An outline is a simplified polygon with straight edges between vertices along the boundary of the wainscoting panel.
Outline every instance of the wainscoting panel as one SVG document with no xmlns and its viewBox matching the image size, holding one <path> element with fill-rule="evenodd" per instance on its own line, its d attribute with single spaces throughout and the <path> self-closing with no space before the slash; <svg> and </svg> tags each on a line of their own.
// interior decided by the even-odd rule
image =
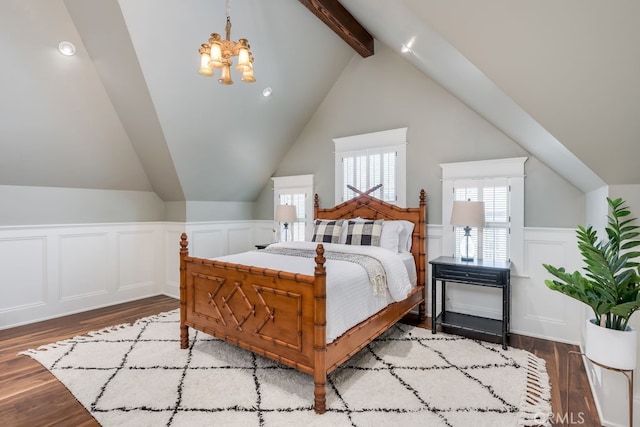
<svg viewBox="0 0 640 427">
<path fill-rule="evenodd" d="M 581 314 L 580 303 L 558 292 L 552 291 L 546 287 L 543 280 L 553 278 L 541 264 L 545 263 L 564 267 L 569 271 L 574 271 L 580 269 L 580 257 L 577 250 L 574 230 L 561 229 L 529 228 L 525 230 L 524 252 L 526 277 L 516 277 L 512 282 L 512 331 L 532 336 L 575 344 L 579 344 L 581 337 Z"/>
<path fill-rule="evenodd" d="M 164 287 L 165 276 L 164 272 L 165 258 L 164 243 L 162 239 L 165 223 L 141 223 L 17 226 L 0 227 L 0 329 L 43 320 L 159 294 Z"/>
<path fill-rule="evenodd" d="M 153 288 L 157 269 L 163 263 L 158 263 L 156 258 L 155 243 L 157 240 L 156 234 L 159 232 L 155 230 L 135 230 L 137 231 L 117 232 L 117 252 L 118 256 L 117 273 L 117 288 L 118 292 L 129 291 L 136 288 Z"/>
<path fill-rule="evenodd" d="M 276 241 L 275 229 L 275 225 L 273 221 L 259 220 L 261 221 L 255 221 L 254 226 L 254 244 L 264 244 L 274 242 Z"/>
<path fill-rule="evenodd" d="M 266 243 L 272 240 L 272 221 L 242 221 L 186 223 L 141 223 L 19 227 L 0 227 L 0 329 L 162 293 L 179 298 L 179 251 L 180 233 L 188 232 L 190 255 L 202 257 L 214 257 L 252 249 L 256 243 Z M 524 233 L 525 273 L 512 277 L 511 332 L 571 343 L 579 343 L 581 334 L 581 311 L 579 305 L 565 296 L 547 289 L 543 281 L 550 276 L 540 265 L 544 262 L 561 265 L 571 270 L 579 269 L 580 261 L 575 245 L 574 231 L 567 229 L 543 229 L 527 228 Z M 494 317 L 498 316 L 500 298 L 490 294 L 482 295 L 467 292 L 461 287 L 449 291 L 447 304 L 454 309 Z M 431 270 L 428 261 L 442 255 L 442 225 L 427 225 L 427 311 L 431 316 Z"/>
<path fill-rule="evenodd" d="M 175 223 L 166 225 L 164 231 L 164 245 L 163 249 L 164 253 L 164 285 L 162 293 L 171 296 L 175 298 L 179 298 L 179 286 L 180 282 L 179 263 L 180 238 L 185 229 L 184 224 Z"/>
<path fill-rule="evenodd" d="M 228 242 L 228 254 L 234 254 L 244 252 L 255 249 L 254 244 L 253 231 L 254 227 L 250 224 L 245 224 L 242 226 L 230 227 L 227 234 Z"/>
<path fill-rule="evenodd" d="M 218 228 L 216 229 L 206 229 L 194 230 L 190 233 L 189 240 L 189 253 L 193 256 L 204 258 L 212 258 L 221 256 L 226 253 L 226 234 L 224 228 Z"/>
<path fill-rule="evenodd" d="M 2 260 L 2 268 L 0 268 L 0 313 L 19 307 L 23 309 L 45 305 L 47 303 L 46 270 L 46 236 L 41 236 L 26 237 L 8 237 L 0 239 L 0 260 Z"/>
<path fill-rule="evenodd" d="M 104 232 L 94 233 L 89 233 L 61 235 L 58 240 L 59 252 L 59 301 L 64 302 L 108 293 L 109 277 L 113 272 L 109 265 L 108 248 L 108 234 Z"/>
</svg>

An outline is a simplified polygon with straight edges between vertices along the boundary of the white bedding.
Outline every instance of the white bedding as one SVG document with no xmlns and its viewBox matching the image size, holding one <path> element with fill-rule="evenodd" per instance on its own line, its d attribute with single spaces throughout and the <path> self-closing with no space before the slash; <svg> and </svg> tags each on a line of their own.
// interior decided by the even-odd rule
<svg viewBox="0 0 640 427">
<path fill-rule="evenodd" d="M 411 280 L 407 267 L 408 259 L 406 254 L 399 254 L 380 247 L 323 243 L 325 251 L 332 251 L 363 254 L 374 257 L 382 263 L 386 273 L 388 289 L 385 294 L 375 295 L 367 274 L 363 267 L 352 262 L 335 260 L 327 260 L 325 264 L 327 278 L 327 343 L 330 343 L 352 327 L 379 311 L 391 302 L 403 300 L 415 285 L 415 280 Z M 252 251 L 216 258 L 221 261 L 250 265 L 310 275 L 314 275 L 315 261 L 311 258 L 271 254 L 266 251 Z M 283 242 L 272 245 L 279 247 L 316 250 L 317 242 Z M 413 273 L 415 277 L 415 266 L 410 262 Z"/>
</svg>

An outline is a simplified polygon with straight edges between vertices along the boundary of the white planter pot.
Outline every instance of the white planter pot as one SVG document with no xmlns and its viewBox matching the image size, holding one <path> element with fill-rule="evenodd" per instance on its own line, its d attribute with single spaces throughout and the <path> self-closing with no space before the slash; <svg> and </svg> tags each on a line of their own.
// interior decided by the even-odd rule
<svg viewBox="0 0 640 427">
<path fill-rule="evenodd" d="M 629 326 L 626 331 L 622 331 L 604 328 L 596 324 L 594 319 L 590 319 L 586 321 L 585 344 L 585 353 L 589 359 L 608 367 L 624 370 L 631 370 L 636 368 L 637 348 L 637 331 Z"/>
</svg>

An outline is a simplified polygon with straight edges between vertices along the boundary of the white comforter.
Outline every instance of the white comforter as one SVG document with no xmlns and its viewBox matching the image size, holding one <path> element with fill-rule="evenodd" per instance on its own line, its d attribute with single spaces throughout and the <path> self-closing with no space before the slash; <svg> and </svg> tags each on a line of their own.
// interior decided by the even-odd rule
<svg viewBox="0 0 640 427">
<path fill-rule="evenodd" d="M 367 274 L 362 266 L 348 261 L 327 260 L 325 264 L 327 279 L 327 343 L 331 342 L 352 327 L 379 311 L 391 302 L 404 300 L 413 287 L 402 256 L 384 248 L 372 246 L 364 246 L 323 243 L 325 251 L 332 251 L 363 254 L 374 257 L 382 263 L 386 273 L 388 290 L 385 294 L 375 295 Z M 221 261 L 250 265 L 310 275 L 314 275 L 315 261 L 311 258 L 271 254 L 265 251 L 251 251 L 217 258 Z M 278 247 L 315 250 L 317 242 L 285 242 L 273 244 Z"/>
</svg>

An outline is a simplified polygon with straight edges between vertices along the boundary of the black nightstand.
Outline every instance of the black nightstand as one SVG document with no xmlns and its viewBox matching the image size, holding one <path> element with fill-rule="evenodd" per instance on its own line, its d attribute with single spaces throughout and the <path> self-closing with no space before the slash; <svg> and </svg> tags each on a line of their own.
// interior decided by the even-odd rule
<svg viewBox="0 0 640 427">
<path fill-rule="evenodd" d="M 441 324 L 443 331 L 488 341 L 502 343 L 503 348 L 507 349 L 510 320 L 510 262 L 476 260 L 468 262 L 452 257 L 440 257 L 429 262 L 432 266 L 432 333 L 436 333 L 437 323 Z M 502 288 L 502 319 L 500 320 L 449 311 L 445 309 L 447 281 L 470 285 Z M 436 317 L 436 291 L 437 281 L 441 281 L 441 312 Z"/>
<path fill-rule="evenodd" d="M 263 249 L 264 249 L 272 243 L 265 243 L 263 244 L 255 244 L 256 249 L 260 250 Z"/>
</svg>

